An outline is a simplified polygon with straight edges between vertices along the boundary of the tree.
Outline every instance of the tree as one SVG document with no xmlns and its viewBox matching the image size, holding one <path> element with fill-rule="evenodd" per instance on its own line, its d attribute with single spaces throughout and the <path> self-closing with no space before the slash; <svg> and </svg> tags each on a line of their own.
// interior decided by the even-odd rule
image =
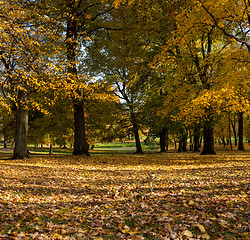
<svg viewBox="0 0 250 240">
<path fill-rule="evenodd" d="M 4 148 L 6 148 L 8 147 L 7 143 L 14 140 L 15 134 L 14 132 L 15 128 L 15 119 L 13 115 L 12 113 L 11 115 L 11 111 L 8 111 L 8 107 L 6 104 L 4 99 L 2 99 L 0 107 L 1 116 L 0 117 L 0 131 L 3 137 L 4 141 Z"/>
<path fill-rule="evenodd" d="M 226 3 L 221 3 L 217 1 L 213 2 L 209 1 L 205 1 L 199 0 L 199 3 L 201 7 L 201 11 L 204 11 L 207 16 L 224 35 L 228 38 L 238 43 L 238 49 L 246 48 L 249 54 L 250 48 L 250 34 L 249 36 L 250 16 L 249 11 L 250 5 L 250 1 L 226 1 Z M 239 130 L 238 132 L 239 136 L 239 145 L 238 150 L 244 150 L 243 141 L 243 112 L 238 112 Z"/>
<path fill-rule="evenodd" d="M 41 20 L 38 18 L 32 18 L 36 13 L 35 5 L 31 2 L 13 0 L 1 5 L 0 12 L 0 20 L 1 34 L 0 43 L 1 77 L 1 92 L 8 104 L 16 114 L 16 122 L 15 145 L 13 158 L 24 158 L 28 156 L 27 144 L 28 124 L 28 109 L 32 102 L 32 94 L 40 89 L 42 78 L 39 79 L 39 73 L 44 63 L 42 56 L 42 48 L 40 44 L 42 37 L 43 27 L 38 27 L 37 23 Z"/>
<path fill-rule="evenodd" d="M 244 149 L 243 138 L 243 112 L 239 112 L 238 117 L 238 131 L 239 141 L 238 150 L 246 150 Z"/>
<path fill-rule="evenodd" d="M 133 71 L 136 63 L 140 58 L 138 53 L 141 49 L 134 40 L 127 36 L 126 30 L 117 32 L 112 31 L 101 33 L 103 37 L 98 37 L 93 43 L 88 46 L 88 58 L 86 64 L 89 72 L 93 75 L 99 75 L 106 81 L 113 85 L 113 92 L 121 101 L 121 112 L 129 116 L 132 127 L 131 129 L 135 138 L 137 153 L 142 153 L 142 151 L 139 134 L 139 120 L 140 98 L 142 94 L 140 91 L 140 83 L 133 87 L 130 81 L 133 81 L 135 72 Z M 113 25 L 118 28 L 121 25 L 125 29 L 126 25 L 123 21 L 126 19 L 121 17 L 121 19 L 113 24 L 119 24 L 119 26 Z"/>
<path fill-rule="evenodd" d="M 187 6 L 176 15 L 176 29 L 173 34 L 173 38 L 169 40 L 163 52 L 165 55 L 158 58 L 158 63 L 165 62 L 168 67 L 174 66 L 175 76 L 175 81 L 181 83 L 182 89 L 187 88 L 190 100 L 187 105 L 183 105 L 179 115 L 187 119 L 191 122 L 195 122 L 199 119 L 203 121 L 204 143 L 202 154 L 214 154 L 214 129 L 217 115 L 222 111 L 228 110 L 233 106 L 247 106 L 247 99 L 245 93 L 241 95 L 240 101 L 235 99 L 238 92 L 230 91 L 228 87 L 231 82 L 229 75 L 235 75 L 236 72 L 240 74 L 242 78 L 237 77 L 246 84 L 243 74 L 246 76 L 246 69 L 247 55 L 245 49 L 238 46 L 230 39 L 226 38 L 217 24 L 208 17 L 205 10 L 201 5 L 191 1 Z M 238 63 L 233 70 L 229 66 L 237 59 Z M 192 90 L 191 99 L 189 90 L 191 86 Z M 230 102 L 226 102 L 230 97 Z M 244 101 L 244 105 L 239 103 Z M 241 63 L 242 67 L 238 67 Z M 222 89 L 225 91 L 218 91 Z"/>
<path fill-rule="evenodd" d="M 205 13 L 207 18 L 214 23 L 217 28 L 228 38 L 235 41 L 247 49 L 249 53 L 250 50 L 250 45 L 249 36 L 250 17 L 249 10 L 250 4 L 249 0 L 243 0 L 245 1 L 237 0 L 230 0 L 225 2 L 211 1 L 207 1 L 199 0 L 197 4 L 200 5 L 200 10 Z"/>
<path fill-rule="evenodd" d="M 86 132 L 85 109 L 84 102 L 86 97 L 86 93 L 85 89 L 88 85 L 88 80 L 79 77 L 79 70 L 78 58 L 82 49 L 86 47 L 91 40 L 97 38 L 97 32 L 103 29 L 112 29 L 110 17 L 110 12 L 115 9 L 111 1 L 106 2 L 101 0 L 77 1 L 72 0 L 66 1 L 46 1 L 52 9 L 50 15 L 54 20 L 55 23 L 54 28 L 59 24 L 65 37 L 64 53 L 65 53 L 67 64 L 67 75 L 66 73 L 68 94 L 71 90 L 71 94 L 74 107 L 74 150 L 73 155 L 90 155 L 88 150 L 89 146 L 87 141 Z"/>
<path fill-rule="evenodd" d="M 29 141 L 37 144 L 40 143 L 46 142 L 52 146 L 56 144 L 61 145 L 72 144 L 71 136 L 73 131 L 73 122 L 72 120 L 73 110 L 69 108 L 69 101 L 63 96 L 59 96 L 53 104 L 43 106 L 43 109 L 46 110 L 46 114 L 39 111 L 30 111 L 29 132 Z"/>
</svg>

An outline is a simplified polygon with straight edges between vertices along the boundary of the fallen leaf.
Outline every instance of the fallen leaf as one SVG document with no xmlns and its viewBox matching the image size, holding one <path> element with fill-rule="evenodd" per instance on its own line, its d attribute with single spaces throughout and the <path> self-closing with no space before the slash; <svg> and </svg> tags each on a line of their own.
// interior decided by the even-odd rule
<svg viewBox="0 0 250 240">
<path fill-rule="evenodd" d="M 222 225 L 228 225 L 228 222 L 222 219 L 219 220 Z"/>
<path fill-rule="evenodd" d="M 203 225 L 199 224 L 195 225 L 198 227 L 201 232 L 201 233 L 205 233 L 206 231 Z"/>
<path fill-rule="evenodd" d="M 190 200 L 189 203 L 189 205 L 194 205 L 196 203 L 194 201 Z"/>
<path fill-rule="evenodd" d="M 210 236 L 206 233 L 202 235 L 202 238 L 208 240 L 210 239 Z"/>
<path fill-rule="evenodd" d="M 187 230 L 186 229 L 183 233 L 183 235 L 187 236 L 188 237 L 193 237 L 193 233 L 191 231 Z"/>
</svg>

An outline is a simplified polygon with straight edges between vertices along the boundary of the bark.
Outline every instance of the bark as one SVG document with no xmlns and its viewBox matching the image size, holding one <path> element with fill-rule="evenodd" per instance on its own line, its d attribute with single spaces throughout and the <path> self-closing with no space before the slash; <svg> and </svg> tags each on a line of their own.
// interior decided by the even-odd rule
<svg viewBox="0 0 250 240">
<path fill-rule="evenodd" d="M 183 135 L 183 141 L 182 139 L 183 147 L 183 151 L 186 152 L 187 152 L 187 135 Z"/>
<path fill-rule="evenodd" d="M 85 124 L 84 107 L 83 100 L 81 101 L 75 100 L 74 107 L 74 148 L 73 155 L 85 155 L 90 156 L 89 151 L 89 146 L 86 139 Z M 71 77 L 76 81 L 78 81 L 76 62 L 76 47 L 78 34 L 77 29 L 76 21 L 73 16 L 70 16 L 67 23 L 66 44 L 68 68 L 68 72 Z M 74 5 L 74 1 L 68 1 L 68 7 L 72 9 Z M 79 90 L 79 95 L 81 95 L 80 91 Z"/>
<path fill-rule="evenodd" d="M 178 149 L 178 152 L 186 152 L 187 150 L 187 135 L 185 129 L 184 130 L 183 128 L 182 133 L 180 137 Z"/>
<path fill-rule="evenodd" d="M 235 143 L 235 147 L 236 146 L 238 145 L 237 138 L 237 134 L 235 120 L 235 115 L 234 117 L 234 121 L 231 121 L 231 124 L 233 131 Z"/>
<path fill-rule="evenodd" d="M 199 147 L 200 149 L 203 141 L 203 136 L 201 134 L 199 141 Z"/>
<path fill-rule="evenodd" d="M 167 130 L 166 139 L 166 151 L 170 150 L 169 149 L 169 135 Z"/>
<path fill-rule="evenodd" d="M 190 141 L 189 150 L 192 151 L 193 151 L 193 145 L 194 147 L 193 141 L 190 136 Z"/>
<path fill-rule="evenodd" d="M 183 152 L 183 141 L 182 137 L 179 141 L 178 150 L 178 152 Z"/>
<path fill-rule="evenodd" d="M 53 154 L 53 145 L 51 143 L 50 146 L 49 155 Z"/>
<path fill-rule="evenodd" d="M 136 117 L 134 112 L 132 110 L 131 112 L 131 120 L 133 128 L 134 138 L 135 136 L 136 148 L 136 153 L 143 153 L 141 146 L 139 135 L 139 131 L 138 131 L 139 129 Z"/>
<path fill-rule="evenodd" d="M 199 146 L 200 144 L 199 140 L 200 136 L 200 130 L 197 124 L 195 124 L 194 129 L 194 141 L 193 148 L 193 152 L 200 152 Z"/>
<path fill-rule="evenodd" d="M 162 129 L 160 133 L 160 150 L 161 154 L 162 152 L 166 152 L 166 146 L 167 134 L 167 130 L 166 128 L 162 128 Z"/>
<path fill-rule="evenodd" d="M 25 158 L 29 156 L 27 146 L 28 125 L 28 111 L 22 102 L 24 101 L 25 103 L 25 98 L 24 93 L 20 91 L 18 94 L 18 106 L 16 112 L 16 126 L 15 141 L 14 154 L 12 158 L 15 159 L 21 159 Z"/>
<path fill-rule="evenodd" d="M 87 143 L 85 127 L 85 122 L 84 109 L 83 104 L 79 103 L 81 104 L 74 104 L 74 115 L 75 125 L 74 144 L 74 148 L 73 155 L 85 155 L 90 156 L 89 151 L 89 144 Z"/>
<path fill-rule="evenodd" d="M 222 140 L 224 149 L 226 145 L 225 137 L 223 135 Z"/>
<path fill-rule="evenodd" d="M 177 144 L 175 136 L 173 134 L 174 146 L 175 150 L 177 148 Z"/>
<path fill-rule="evenodd" d="M 233 150 L 232 145 L 231 131 L 231 126 L 230 121 L 231 123 L 230 117 L 230 113 L 229 115 L 229 120 L 228 127 L 229 135 L 229 139 L 230 149 Z"/>
<path fill-rule="evenodd" d="M 201 155 L 213 154 L 217 154 L 216 153 L 214 149 L 214 129 L 212 125 L 211 121 L 206 121 L 204 124 L 204 137 L 203 135 L 204 140 L 203 151 L 202 149 Z"/>
<path fill-rule="evenodd" d="M 239 141 L 238 150 L 246 150 L 244 149 L 243 140 L 243 112 L 239 112 L 238 117 L 238 131 Z"/>
<path fill-rule="evenodd" d="M 140 139 L 139 138 L 139 134 L 138 130 L 134 130 L 134 134 L 136 143 L 136 153 L 143 153 L 141 146 Z"/>
<path fill-rule="evenodd" d="M 4 148 L 5 148 L 9 147 L 7 145 L 7 141 L 6 132 L 4 130 Z"/>
</svg>

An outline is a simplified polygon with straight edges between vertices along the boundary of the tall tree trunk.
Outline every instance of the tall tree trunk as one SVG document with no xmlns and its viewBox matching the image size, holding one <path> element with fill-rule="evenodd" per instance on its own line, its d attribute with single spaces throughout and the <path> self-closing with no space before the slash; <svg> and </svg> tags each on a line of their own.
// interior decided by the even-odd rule
<svg viewBox="0 0 250 240">
<path fill-rule="evenodd" d="M 225 149 L 226 143 L 225 138 L 223 134 L 222 139 L 223 146 Z"/>
<path fill-rule="evenodd" d="M 74 104 L 74 111 L 75 127 L 74 144 L 74 148 L 73 155 L 85 155 L 90 156 L 89 151 L 89 144 L 87 143 L 85 127 L 85 123 L 84 108 L 82 104 Z"/>
<path fill-rule="evenodd" d="M 133 111 L 132 109 L 131 112 L 131 120 L 133 127 L 133 131 L 135 139 L 136 145 L 136 153 L 143 153 L 141 146 L 139 135 L 139 131 L 138 131 L 139 129 L 136 117 L 134 112 Z"/>
<path fill-rule="evenodd" d="M 236 119 L 235 118 L 236 118 L 234 114 L 234 119 L 235 120 L 231 120 L 231 124 L 233 131 L 235 143 L 235 147 L 236 146 L 238 145 L 237 140 L 236 124 Z"/>
<path fill-rule="evenodd" d="M 74 107 L 74 148 L 73 155 L 90 155 L 89 152 L 89 146 L 86 139 L 85 124 L 85 118 L 84 111 L 83 98 L 81 102 L 80 100 L 75 100 Z M 76 48 L 78 34 L 76 21 L 72 13 L 72 16 L 69 16 L 67 23 L 66 44 L 67 55 L 68 67 L 68 72 L 73 81 L 79 81 L 77 74 L 76 59 L 76 51 L 75 46 Z M 74 2 L 73 0 L 69 0 L 68 3 L 68 7 L 72 10 L 74 6 Z M 80 99 L 82 97 L 84 96 L 80 96 L 81 94 L 80 90 L 78 91 Z"/>
<path fill-rule="evenodd" d="M 5 128 L 4 130 L 4 134 L 3 132 L 4 138 L 4 148 L 7 148 L 7 136 Z"/>
<path fill-rule="evenodd" d="M 204 144 L 203 149 L 201 153 L 201 155 L 213 154 L 217 154 L 216 153 L 214 149 L 214 129 L 212 125 L 212 121 L 206 121 L 204 124 L 204 137 L 203 135 L 204 140 Z"/>
<path fill-rule="evenodd" d="M 203 136 L 201 134 L 199 141 L 199 147 L 200 149 L 203 141 Z"/>
<path fill-rule="evenodd" d="M 194 129 L 194 139 L 193 152 L 200 152 L 199 145 L 200 147 L 200 141 L 199 143 L 200 135 L 200 130 L 198 124 L 195 124 Z"/>
<path fill-rule="evenodd" d="M 184 133 L 182 141 L 183 147 L 183 152 L 187 152 L 187 135 L 185 134 Z"/>
<path fill-rule="evenodd" d="M 232 143 L 231 130 L 231 121 L 230 112 L 229 115 L 229 120 L 228 127 L 229 135 L 229 139 L 230 149 L 233 150 Z"/>
<path fill-rule="evenodd" d="M 49 155 L 52 155 L 53 153 L 53 146 L 54 145 L 50 144 Z"/>
<path fill-rule="evenodd" d="M 180 136 L 178 148 L 178 152 L 186 152 L 187 150 L 187 136 L 186 129 L 183 128 Z"/>
<path fill-rule="evenodd" d="M 139 135 L 139 134 L 138 130 L 134 130 L 134 134 L 136 143 L 136 153 L 143 153 L 141 146 Z"/>
<path fill-rule="evenodd" d="M 178 152 L 183 152 L 183 140 L 182 136 L 179 140 L 178 148 Z"/>
<path fill-rule="evenodd" d="M 161 153 L 166 152 L 166 138 L 167 130 L 164 126 L 160 132 L 160 151 Z"/>
<path fill-rule="evenodd" d="M 177 143 L 175 135 L 173 135 L 174 145 L 175 150 L 177 147 Z"/>
<path fill-rule="evenodd" d="M 169 132 L 167 129 L 166 138 L 166 151 L 170 150 L 169 149 Z"/>
<path fill-rule="evenodd" d="M 239 141 L 238 150 L 246 150 L 244 149 L 243 140 L 243 112 L 239 112 L 238 115 L 238 131 Z"/>
<path fill-rule="evenodd" d="M 28 111 L 26 107 L 24 106 L 23 102 L 25 102 L 26 98 L 23 92 L 19 90 L 18 95 L 18 104 L 16 112 L 16 124 L 15 141 L 14 154 L 12 158 L 15 159 L 21 159 L 25 158 L 29 156 L 27 146 L 28 125 Z"/>
</svg>

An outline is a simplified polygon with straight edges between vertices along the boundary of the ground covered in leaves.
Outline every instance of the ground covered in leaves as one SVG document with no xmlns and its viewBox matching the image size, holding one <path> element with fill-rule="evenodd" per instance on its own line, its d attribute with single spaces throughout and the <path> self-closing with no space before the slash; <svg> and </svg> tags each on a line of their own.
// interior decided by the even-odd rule
<svg viewBox="0 0 250 240">
<path fill-rule="evenodd" d="M 202 156 L 195 154 L 168 154 L 158 154 L 98 156 L 87 158 L 67 156 L 33 156 L 29 159 L 23 160 L 9 160 L 6 155 L 1 155 L 0 166 L 0 239 L 135 239 L 234 239 L 249 239 L 249 229 L 248 180 L 249 154 Z"/>
</svg>

